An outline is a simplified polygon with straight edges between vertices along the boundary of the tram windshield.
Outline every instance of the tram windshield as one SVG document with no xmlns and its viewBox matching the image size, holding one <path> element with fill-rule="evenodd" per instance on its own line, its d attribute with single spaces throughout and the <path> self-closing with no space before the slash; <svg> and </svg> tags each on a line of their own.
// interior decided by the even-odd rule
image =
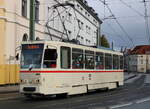
<svg viewBox="0 0 150 109">
<path fill-rule="evenodd" d="M 42 58 L 43 51 L 44 45 L 42 44 L 24 44 L 23 46 L 22 44 L 22 49 L 21 64 L 21 68 L 25 69 L 40 68 L 41 68 Z"/>
</svg>

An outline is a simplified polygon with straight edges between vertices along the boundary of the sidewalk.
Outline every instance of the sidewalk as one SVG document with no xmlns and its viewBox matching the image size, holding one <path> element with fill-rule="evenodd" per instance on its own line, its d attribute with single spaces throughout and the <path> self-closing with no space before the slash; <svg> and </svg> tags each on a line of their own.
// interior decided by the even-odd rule
<svg viewBox="0 0 150 109">
<path fill-rule="evenodd" d="M 19 85 L 3 85 L 5 86 L 0 86 L 0 94 L 11 93 L 19 92 Z"/>
</svg>

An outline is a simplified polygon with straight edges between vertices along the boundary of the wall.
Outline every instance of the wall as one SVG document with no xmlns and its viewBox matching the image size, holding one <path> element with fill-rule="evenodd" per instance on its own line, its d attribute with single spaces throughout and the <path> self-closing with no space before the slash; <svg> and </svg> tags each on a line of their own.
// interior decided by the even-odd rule
<svg viewBox="0 0 150 109">
<path fill-rule="evenodd" d="M 5 26 L 6 22 L 5 17 L 5 13 L 4 0 L 0 0 L 0 85 L 5 83 L 5 75 L 4 68 L 5 70 L 4 61 L 4 52 L 5 48 L 4 50 L 5 46 Z"/>
<path fill-rule="evenodd" d="M 28 2 L 28 14 L 27 18 L 23 17 L 22 16 L 21 12 L 22 0 L 10 0 L 9 2 L 5 0 L 0 0 L 0 85 L 10 84 L 14 84 L 19 83 L 19 61 L 16 60 L 15 57 L 18 52 L 20 55 L 20 45 L 22 41 L 23 36 L 26 32 L 29 36 L 29 0 L 27 0 Z M 44 15 L 44 8 L 42 4 L 40 7 L 40 17 L 39 19 L 41 20 L 37 25 L 36 23 L 36 37 L 39 37 L 44 39 L 45 35 L 44 29 L 45 31 L 44 25 L 45 21 L 41 21 L 46 17 Z M 43 4 L 44 0 L 40 0 L 41 2 L 39 3 Z"/>
<path fill-rule="evenodd" d="M 128 55 L 126 59 L 128 60 L 126 60 L 128 63 L 127 62 L 128 66 L 128 71 L 133 72 L 141 72 L 146 73 L 144 72 L 150 71 L 150 66 L 149 68 L 150 62 L 150 58 L 149 60 L 150 56 L 150 55 L 144 55 L 146 54 L 142 55 L 138 55 L 134 54 L 136 55 Z"/>
<path fill-rule="evenodd" d="M 92 46 L 96 45 L 97 41 L 96 42 L 97 36 L 97 30 L 100 29 L 100 22 L 97 21 L 82 5 L 76 1 L 70 1 L 71 4 L 74 4 L 75 8 L 74 9 L 69 6 L 68 6 L 65 8 L 60 6 L 56 8 L 58 9 L 53 8 L 53 6 L 59 4 L 55 1 L 46 0 L 47 5 L 48 4 L 50 4 L 45 7 L 46 9 L 47 11 L 50 6 L 50 10 L 46 12 L 46 17 L 47 15 L 50 21 L 49 20 L 49 24 L 48 22 L 49 27 L 53 28 L 58 31 L 57 32 L 52 30 L 50 30 L 51 34 L 55 36 L 58 36 L 58 38 L 62 38 L 60 37 L 63 36 L 63 38 L 67 38 L 66 33 L 62 24 L 63 21 L 66 29 L 66 30 L 71 32 L 71 34 L 68 33 L 68 35 L 70 40 L 75 39 L 79 40 L 81 44 Z M 56 0 L 59 1 L 61 3 L 67 1 L 65 0 Z M 90 29 L 88 33 L 87 30 L 86 26 L 88 26 Z M 70 17 L 70 20 L 67 19 Z M 71 14 L 71 16 L 68 15 Z M 60 17 L 59 15 L 60 13 Z M 78 36 L 80 37 L 77 37 Z"/>
</svg>

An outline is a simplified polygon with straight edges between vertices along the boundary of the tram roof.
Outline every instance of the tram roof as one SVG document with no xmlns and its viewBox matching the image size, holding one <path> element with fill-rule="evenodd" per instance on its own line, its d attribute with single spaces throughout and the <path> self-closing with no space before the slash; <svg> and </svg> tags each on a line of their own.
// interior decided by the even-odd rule
<svg viewBox="0 0 150 109">
<path fill-rule="evenodd" d="M 111 53 L 115 54 L 122 55 L 123 53 L 113 50 L 109 48 L 102 47 L 98 47 L 98 48 L 93 46 L 79 45 L 67 42 L 53 41 L 25 41 L 27 42 L 22 42 L 22 44 L 39 44 L 37 43 L 43 44 L 41 43 L 46 44 L 54 44 L 52 45 L 56 44 L 54 45 L 60 45 L 64 46 L 73 47 L 81 49 L 86 49 L 91 50 L 91 47 L 93 50 L 97 50 L 98 49 L 103 51 L 107 53 Z"/>
</svg>

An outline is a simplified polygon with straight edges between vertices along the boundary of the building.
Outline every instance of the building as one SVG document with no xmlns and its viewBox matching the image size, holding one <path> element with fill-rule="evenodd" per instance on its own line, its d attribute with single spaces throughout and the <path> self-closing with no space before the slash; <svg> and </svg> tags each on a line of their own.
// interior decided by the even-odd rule
<svg viewBox="0 0 150 109">
<path fill-rule="evenodd" d="M 142 46 L 137 46 L 132 50 L 128 50 L 127 54 L 125 56 L 125 64 L 127 71 L 132 72 L 144 72 L 142 73 L 150 72 L 150 45 L 140 45 Z"/>
<path fill-rule="evenodd" d="M 93 8 L 89 7 L 86 1 L 84 0 L 78 0 L 74 1 L 66 0 L 35 0 L 35 34 L 35 38 L 38 40 L 50 40 L 69 41 L 86 45 L 96 45 L 96 40 L 100 33 L 100 26 L 102 22 L 101 21 L 98 17 Z M 19 60 L 16 60 L 16 56 L 20 56 L 20 45 L 22 41 L 28 41 L 29 39 L 29 20 L 30 0 L 10 0 L 9 2 L 6 0 L 0 0 L 0 55 L 0 85 L 3 84 L 14 84 L 19 82 Z"/>
<path fill-rule="evenodd" d="M 19 61 L 15 58 L 17 54 L 20 54 L 20 45 L 22 41 L 28 40 L 29 36 L 28 37 L 29 27 L 29 0 L 10 0 L 9 2 L 6 0 L 0 0 L 0 49 L 1 47 L 0 52 L 0 84 L 14 84 L 19 82 Z M 44 37 L 45 31 L 44 33 L 44 28 L 42 24 L 43 23 L 38 23 L 38 19 L 44 19 L 45 17 L 45 16 L 41 14 L 40 16 L 36 16 L 37 23 L 36 24 L 36 36 Z M 36 12 L 39 13 L 43 13 L 44 9 L 44 8 L 37 5 L 36 8 Z M 35 2 L 38 4 L 38 1 Z M 37 9 L 40 7 L 40 10 Z"/>
<path fill-rule="evenodd" d="M 46 3 L 51 5 L 47 5 L 47 13 L 46 11 L 48 17 L 47 21 L 48 28 L 46 29 L 51 29 L 49 32 L 47 31 L 52 37 L 53 35 L 53 39 L 62 40 L 66 39 L 64 40 L 76 41 L 81 44 L 86 45 L 94 46 L 97 45 L 97 37 L 100 36 L 100 26 L 102 22 L 98 17 L 98 16 L 94 9 L 88 5 L 87 1 L 83 0 L 47 0 Z M 59 37 L 58 35 L 59 33 Z"/>
</svg>

